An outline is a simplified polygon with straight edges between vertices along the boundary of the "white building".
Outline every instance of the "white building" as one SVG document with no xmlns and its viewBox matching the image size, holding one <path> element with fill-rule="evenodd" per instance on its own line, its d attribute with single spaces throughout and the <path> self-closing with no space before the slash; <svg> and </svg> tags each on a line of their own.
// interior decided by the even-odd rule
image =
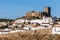
<svg viewBox="0 0 60 40">
<path fill-rule="evenodd" d="M 52 17 L 47 17 L 43 16 L 43 19 L 41 19 L 31 20 L 31 23 L 34 22 L 40 23 L 41 25 L 42 22 L 47 23 L 51 23 L 52 21 Z"/>
<path fill-rule="evenodd" d="M 43 16 L 43 18 L 39 19 L 31 20 L 19 19 L 15 20 L 15 23 L 19 23 L 28 22 L 34 23 L 33 22 L 41 23 L 44 22 L 48 23 L 52 22 L 52 17 L 47 17 Z"/>
<path fill-rule="evenodd" d="M 22 19 L 18 19 L 14 21 L 16 22 L 14 23 L 18 23 L 29 22 L 29 20 Z"/>
<path fill-rule="evenodd" d="M 47 17 L 43 16 L 43 18 L 42 22 L 51 23 L 52 21 L 52 17 Z"/>
<path fill-rule="evenodd" d="M 20 23 L 25 21 L 26 20 L 18 19 L 14 21 L 16 22 L 14 23 Z"/>
<path fill-rule="evenodd" d="M 60 24 L 55 24 L 53 28 L 52 29 L 52 34 L 60 34 Z"/>
<path fill-rule="evenodd" d="M 42 20 L 43 19 L 35 19 L 37 20 L 33 20 L 29 21 L 32 23 L 36 22 L 40 24 L 41 24 Z"/>
<path fill-rule="evenodd" d="M 0 26 L 4 26 L 8 24 L 5 22 L 0 22 Z"/>
<path fill-rule="evenodd" d="M 39 19 L 31 20 L 19 19 L 15 20 L 15 23 L 14 21 L 13 26 L 21 26 L 20 23 L 26 22 L 37 23 L 38 23 L 45 26 L 50 26 L 49 22 L 50 24 L 52 21 L 52 17 L 47 17 L 43 16 L 43 18 Z"/>
</svg>

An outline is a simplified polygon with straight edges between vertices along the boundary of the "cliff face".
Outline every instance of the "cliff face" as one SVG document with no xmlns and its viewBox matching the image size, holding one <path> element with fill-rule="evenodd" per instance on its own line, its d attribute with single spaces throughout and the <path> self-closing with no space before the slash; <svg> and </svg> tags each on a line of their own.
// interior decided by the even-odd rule
<svg viewBox="0 0 60 40">
<path fill-rule="evenodd" d="M 53 35 L 49 34 L 51 33 L 51 30 L 49 29 L 45 29 L 47 30 L 30 30 L 22 32 L 14 33 L 4 35 L 0 35 L 0 40 L 59 40 L 60 39 L 60 35 Z"/>
</svg>

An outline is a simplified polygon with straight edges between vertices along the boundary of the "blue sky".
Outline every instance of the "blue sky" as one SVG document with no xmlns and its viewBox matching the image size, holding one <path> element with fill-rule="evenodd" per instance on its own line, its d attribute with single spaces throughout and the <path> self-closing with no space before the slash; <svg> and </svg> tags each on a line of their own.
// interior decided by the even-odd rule
<svg viewBox="0 0 60 40">
<path fill-rule="evenodd" d="M 60 0 L 0 0 L 0 18 L 9 18 L 14 19 L 18 17 L 24 16 L 26 12 L 35 10 L 35 11 L 39 12 L 40 11 L 44 11 L 44 7 L 51 7 L 51 14 L 54 16 L 60 17 Z"/>
</svg>

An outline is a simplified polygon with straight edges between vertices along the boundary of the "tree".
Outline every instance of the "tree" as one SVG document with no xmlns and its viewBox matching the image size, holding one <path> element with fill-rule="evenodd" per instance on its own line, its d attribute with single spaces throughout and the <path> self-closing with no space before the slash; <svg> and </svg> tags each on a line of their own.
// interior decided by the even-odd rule
<svg viewBox="0 0 60 40">
<path fill-rule="evenodd" d="M 9 22 L 7 21 L 11 22 L 15 20 L 11 19 L 0 18 L 0 22 Z"/>
<path fill-rule="evenodd" d="M 58 21 L 57 20 L 57 17 L 55 17 L 57 16 L 53 17 L 54 22 Z"/>
<path fill-rule="evenodd" d="M 0 29 L 4 29 L 9 27 L 7 26 L 6 24 L 5 26 L 1 26 Z"/>
<path fill-rule="evenodd" d="M 60 22 L 60 18 L 58 18 L 59 23 Z"/>
<path fill-rule="evenodd" d="M 18 28 L 18 26 L 14 26 L 14 28 Z"/>
</svg>

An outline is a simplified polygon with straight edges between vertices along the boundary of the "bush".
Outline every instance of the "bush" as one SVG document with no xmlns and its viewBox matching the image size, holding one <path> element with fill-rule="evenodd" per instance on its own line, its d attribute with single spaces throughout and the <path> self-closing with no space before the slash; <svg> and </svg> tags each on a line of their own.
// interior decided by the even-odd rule
<svg viewBox="0 0 60 40">
<path fill-rule="evenodd" d="M 0 29 L 4 29 L 9 27 L 7 25 L 5 26 L 1 26 Z"/>
</svg>

